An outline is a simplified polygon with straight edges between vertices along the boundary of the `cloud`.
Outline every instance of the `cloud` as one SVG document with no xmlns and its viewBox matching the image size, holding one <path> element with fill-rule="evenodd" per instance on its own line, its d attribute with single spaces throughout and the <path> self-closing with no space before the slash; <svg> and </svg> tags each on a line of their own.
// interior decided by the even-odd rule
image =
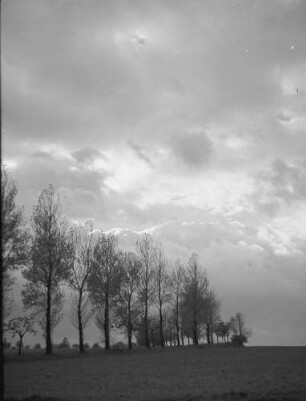
<svg viewBox="0 0 306 401">
<path fill-rule="evenodd" d="M 139 159 L 143 160 L 146 163 L 151 167 L 154 168 L 154 165 L 149 156 L 148 156 L 146 151 L 138 145 L 132 141 L 129 141 L 128 143 L 131 148 L 135 151 L 135 153 Z"/>
<path fill-rule="evenodd" d="M 192 130 L 186 133 L 176 136 L 172 140 L 172 147 L 174 154 L 177 159 L 181 161 L 187 166 L 193 168 L 201 168 L 208 165 L 211 159 L 213 150 L 211 142 L 207 135 L 203 130 L 199 129 L 200 130 Z"/>
<path fill-rule="evenodd" d="M 270 205 L 273 209 L 281 207 L 282 203 L 301 202 L 306 196 L 305 182 L 306 176 L 305 159 L 300 159 L 290 162 L 286 162 L 280 159 L 275 159 L 270 166 L 270 169 L 262 170 L 255 176 L 256 182 L 256 188 L 254 195 L 253 202 L 259 206 L 266 206 Z"/>
<path fill-rule="evenodd" d="M 72 155 L 78 163 L 83 164 L 90 164 L 97 158 L 103 158 L 103 154 L 98 150 L 91 147 L 87 146 L 72 152 Z"/>
</svg>

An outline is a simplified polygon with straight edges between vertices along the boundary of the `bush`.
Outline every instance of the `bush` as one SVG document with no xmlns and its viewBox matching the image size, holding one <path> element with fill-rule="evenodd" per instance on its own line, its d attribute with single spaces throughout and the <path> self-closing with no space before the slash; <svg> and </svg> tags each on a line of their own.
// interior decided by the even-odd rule
<svg viewBox="0 0 306 401">
<path fill-rule="evenodd" d="M 240 346 L 240 347 L 244 346 L 244 344 L 248 342 L 248 340 L 246 336 L 242 334 L 240 335 L 233 335 L 231 339 L 231 341 L 232 345 L 236 346 Z"/>
<path fill-rule="evenodd" d="M 84 345 L 84 349 L 89 349 L 90 347 L 88 343 L 85 343 Z"/>
<path fill-rule="evenodd" d="M 119 341 L 119 342 L 114 343 L 111 348 L 114 349 L 121 349 L 126 348 L 126 344 L 122 343 L 124 342 Z"/>
<path fill-rule="evenodd" d="M 70 344 L 67 338 L 68 337 L 64 337 L 61 343 L 57 345 L 59 346 L 56 346 L 60 349 L 68 349 L 70 348 Z"/>
<path fill-rule="evenodd" d="M 40 343 L 38 343 L 34 345 L 33 349 L 36 350 L 41 350 L 42 348 Z"/>
<path fill-rule="evenodd" d="M 76 343 L 72 345 L 73 350 L 74 349 L 78 349 L 79 348 L 79 344 Z"/>
<path fill-rule="evenodd" d="M 98 342 L 97 342 L 92 345 L 92 349 L 97 349 L 101 348 Z"/>
</svg>

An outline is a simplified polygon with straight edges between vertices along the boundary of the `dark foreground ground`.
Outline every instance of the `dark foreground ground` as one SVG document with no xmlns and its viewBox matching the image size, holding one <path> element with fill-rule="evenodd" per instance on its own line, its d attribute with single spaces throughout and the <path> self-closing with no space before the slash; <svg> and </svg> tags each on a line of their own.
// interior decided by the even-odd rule
<svg viewBox="0 0 306 401">
<path fill-rule="evenodd" d="M 30 401 L 86 400 L 97 401 L 139 401 L 207 401 L 212 400 L 216 401 L 283 400 L 289 401 L 306 400 L 305 383 L 305 348 L 297 347 L 201 348 L 197 349 L 188 347 L 180 349 L 167 349 L 141 350 L 105 353 L 101 351 L 90 352 L 83 356 L 74 353 L 62 354 L 49 357 L 28 354 L 17 358 L 8 358 L 5 364 L 5 393 L 8 400 L 26 399 Z"/>
</svg>

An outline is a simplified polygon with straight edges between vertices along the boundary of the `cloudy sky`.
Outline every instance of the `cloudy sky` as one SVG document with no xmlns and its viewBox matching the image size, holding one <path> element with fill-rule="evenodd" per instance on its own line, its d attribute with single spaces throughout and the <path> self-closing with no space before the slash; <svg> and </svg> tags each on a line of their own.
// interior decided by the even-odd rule
<svg viewBox="0 0 306 401">
<path fill-rule="evenodd" d="M 101 1 L 61 0 L 3 0 L 2 5 L 1 43 L 2 119 L 2 159 L 12 169 L 19 186 L 18 200 L 29 213 L 40 191 L 50 183 L 54 184 L 62 195 L 66 215 L 72 221 L 82 221 L 93 217 L 96 227 L 117 232 L 123 247 L 132 245 L 140 232 L 147 230 L 162 242 L 169 259 L 179 257 L 184 261 L 196 250 L 223 304 L 222 313 L 225 320 L 240 309 L 254 333 L 250 344 L 305 345 L 305 226 L 306 208 L 305 107 L 306 59 L 305 54 L 306 2 L 297 0 L 217 0 L 105 0 Z M 59 328 L 58 337 L 62 336 L 64 328 Z"/>
</svg>

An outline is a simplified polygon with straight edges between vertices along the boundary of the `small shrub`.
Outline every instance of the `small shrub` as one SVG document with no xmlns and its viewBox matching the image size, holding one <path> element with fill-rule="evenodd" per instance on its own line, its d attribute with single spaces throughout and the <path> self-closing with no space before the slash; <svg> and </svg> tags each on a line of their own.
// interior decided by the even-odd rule
<svg viewBox="0 0 306 401">
<path fill-rule="evenodd" d="M 92 349 L 97 349 L 101 348 L 98 342 L 97 342 L 92 345 Z"/>
<path fill-rule="evenodd" d="M 34 350 L 41 350 L 42 348 L 40 343 L 38 343 L 34 345 Z"/>
</svg>

